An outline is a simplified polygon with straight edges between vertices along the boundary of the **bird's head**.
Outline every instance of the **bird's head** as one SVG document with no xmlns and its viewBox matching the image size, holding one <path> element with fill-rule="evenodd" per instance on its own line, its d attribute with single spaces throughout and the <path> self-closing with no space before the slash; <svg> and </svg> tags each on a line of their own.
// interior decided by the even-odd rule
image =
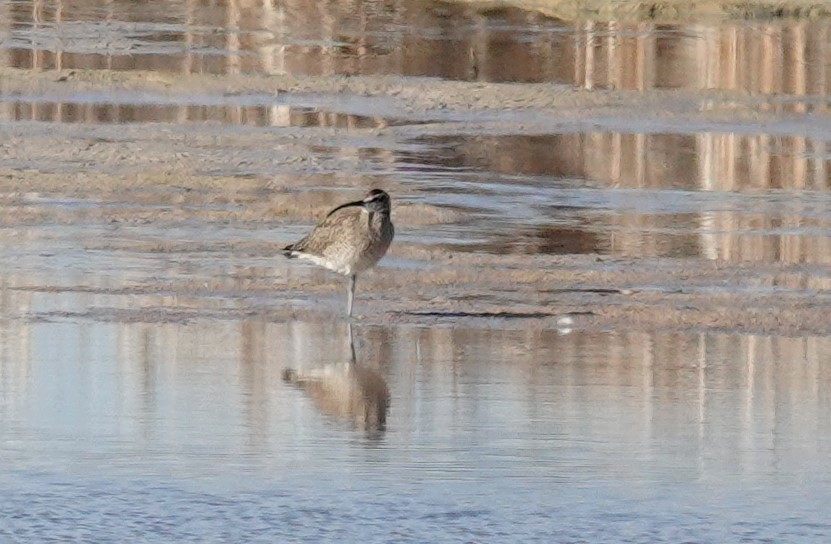
<svg viewBox="0 0 831 544">
<path fill-rule="evenodd" d="M 389 196 L 385 191 L 377 189 L 373 189 L 368 192 L 362 203 L 365 208 L 370 212 L 375 213 L 384 213 L 389 214 L 391 209 L 391 200 Z"/>
</svg>

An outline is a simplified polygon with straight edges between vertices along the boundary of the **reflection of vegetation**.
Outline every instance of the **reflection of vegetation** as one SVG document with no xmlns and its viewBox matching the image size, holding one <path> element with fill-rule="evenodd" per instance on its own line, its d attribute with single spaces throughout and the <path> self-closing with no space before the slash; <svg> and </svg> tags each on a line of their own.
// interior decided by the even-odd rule
<svg viewBox="0 0 831 544">
<path fill-rule="evenodd" d="M 494 253 L 575 253 L 600 250 L 625 255 L 699 255 L 728 260 L 827 262 L 829 241 L 820 234 L 828 225 L 815 200 L 793 201 L 787 209 L 752 210 L 739 206 L 668 206 L 657 199 L 673 190 L 728 193 L 775 190 L 827 192 L 831 186 L 826 135 L 798 123 L 773 136 L 765 122 L 812 114 L 814 124 L 829 113 L 821 97 L 828 95 L 828 20 L 723 24 L 678 24 L 704 16 L 773 18 L 824 14 L 831 6 L 809 1 L 761 1 L 509 0 L 498 2 L 411 0 L 403 10 L 401 0 L 321 3 L 237 0 L 169 2 L 170 13 L 139 12 L 129 0 L 114 0 L 104 9 L 89 10 L 92 1 L 0 3 L 0 31 L 15 46 L 0 50 L 0 90 L 22 99 L 0 103 L 0 120 L 130 124 L 145 121 L 200 125 L 183 139 L 156 148 L 154 129 L 134 133 L 135 143 L 108 136 L 90 142 L 70 141 L 58 176 L 40 175 L 28 184 L 61 195 L 67 172 L 76 175 L 72 197 L 116 199 L 130 204 L 106 209 L 107 219 L 179 220 L 182 208 L 136 210 L 134 202 L 197 207 L 212 220 L 259 220 L 287 216 L 310 218 L 332 203 L 330 192 L 299 196 L 273 189 L 296 184 L 295 172 L 338 172 L 368 159 L 420 169 L 466 170 L 482 178 L 499 174 L 499 184 L 522 183 L 511 176 L 537 177 L 542 189 L 553 179 L 573 180 L 572 189 L 624 189 L 653 200 L 647 208 L 628 212 L 619 200 L 594 201 L 570 212 L 552 207 L 544 193 L 535 194 L 535 210 L 546 214 L 539 227 L 511 217 L 466 250 Z M 264 154 L 261 135 L 243 130 L 219 141 L 209 134 L 213 124 L 297 128 Z M 10 146 L 6 157 L 42 167 L 56 156 L 57 146 L 44 143 Z M 444 113 L 424 126 L 438 103 L 460 118 L 486 110 L 499 116 L 499 127 L 444 123 Z M 284 104 L 281 97 L 302 94 L 366 97 L 358 106 L 321 101 L 317 107 Z M 122 91 L 166 97 L 163 104 L 90 102 L 89 97 Z M 400 208 L 410 226 L 460 222 L 461 211 L 428 217 L 412 206 Z M 566 121 L 534 127 L 511 117 L 518 110 L 534 110 Z M 423 135 L 429 149 L 410 160 L 398 136 Z M 17 207 L 7 220 L 32 220 L 45 214 L 70 212 Z M 107 173 L 140 169 L 138 178 L 127 180 L 91 171 L 92 163 Z M 481 82 L 556 82 L 579 88 L 550 85 L 489 85 Z M 186 187 L 187 191 L 125 191 L 138 186 Z M 587 116 L 614 120 L 612 129 L 584 124 Z M 478 82 L 469 83 L 394 77 L 417 75 Z M 4 184 L 17 192 L 23 179 L 17 173 Z M 124 21 L 141 22 L 141 32 L 127 33 Z M 55 91 L 55 102 L 24 98 Z M 286 168 L 292 173 L 278 182 L 271 175 Z M 73 93 L 87 93 L 85 101 L 71 102 Z M 221 182 L 202 192 L 206 179 Z M 347 141 L 344 135 L 361 134 L 365 139 Z M 545 16 L 582 21 L 568 24 Z M 584 210 L 614 210 L 589 216 Z M 242 176 L 270 176 L 269 182 Z M 308 185 L 328 186 L 328 178 Z M 751 131 L 733 130 L 740 122 Z M 183 172 L 200 172 L 184 180 Z"/>
</svg>

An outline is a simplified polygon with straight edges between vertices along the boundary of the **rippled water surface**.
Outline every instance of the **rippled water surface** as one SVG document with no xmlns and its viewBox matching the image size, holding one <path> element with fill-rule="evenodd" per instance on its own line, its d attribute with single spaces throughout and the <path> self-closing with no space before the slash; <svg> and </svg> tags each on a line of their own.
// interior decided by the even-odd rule
<svg viewBox="0 0 831 544">
<path fill-rule="evenodd" d="M 386 3 L 371 1 L 310 6 L 301 2 L 169 2 L 162 11 L 128 2 L 20 2 L 0 2 L 0 66 L 53 71 L 71 79 L 73 70 L 157 71 L 164 74 L 371 75 L 438 78 L 455 81 L 553 83 L 590 89 L 654 91 L 664 89 L 737 91 L 753 93 L 749 106 L 778 117 L 763 124 L 723 120 L 692 123 L 663 118 L 660 111 L 645 110 L 642 120 L 611 118 L 587 108 L 585 123 L 561 122 L 542 135 L 470 133 L 400 139 L 385 155 L 367 159 L 364 173 L 395 175 L 419 191 L 440 190 L 442 194 L 422 194 L 424 201 L 464 209 L 472 221 L 423 235 L 456 249 L 507 253 L 593 253 L 700 257 L 738 261 L 829 262 L 829 127 L 812 121 L 810 114 L 826 112 L 829 65 L 828 20 L 769 20 L 690 24 L 622 23 L 568 23 L 515 8 L 486 9 L 435 2 Z M 0 96 L 0 120 L 83 124 L 202 123 L 261 128 L 312 127 L 366 129 L 465 119 L 458 114 L 409 115 L 378 99 L 345 95 L 195 94 L 185 101 L 160 94 L 131 92 L 115 86 L 110 92 L 78 94 L 55 92 Z M 716 102 L 704 100 L 695 108 L 717 112 L 733 100 L 726 94 Z M 371 142 L 350 142 L 349 146 L 375 146 Z"/>
<path fill-rule="evenodd" d="M 238 291 L 196 294 L 144 294 L 119 288 L 142 278 L 163 284 L 178 276 L 206 282 L 228 274 L 228 265 L 250 270 L 258 259 L 81 249 L 105 233 L 32 229 L 23 244 L 3 243 L 4 277 L 0 295 L 0 486 L 0 540 L 9 542 L 90 541 L 252 542 L 281 540 L 627 542 L 825 542 L 829 533 L 831 426 L 827 417 L 831 395 L 831 339 L 682 332 L 582 332 L 578 330 L 353 325 L 355 362 L 351 363 L 350 336 L 344 320 L 275 322 L 256 316 L 263 295 Z M 146 236 L 157 235 L 148 227 L 136 227 Z M 233 310 L 255 309 L 250 318 Z"/>
<path fill-rule="evenodd" d="M 207 322 L 184 325 L 49 322 L 23 325 L 4 319 L 2 366 L 2 535 L 5 540 L 44 541 L 52 539 L 218 541 L 351 539 L 388 540 L 659 542 L 698 541 L 823 541 L 828 534 L 830 430 L 827 416 L 829 394 L 828 339 L 689 334 L 521 332 L 371 327 L 356 327 L 357 366 L 349 367 L 347 331 L 342 323 Z M 4 291 L 5 311 L 50 297 Z M 288 367 L 296 384 L 285 381 Z"/>
<path fill-rule="evenodd" d="M 827 110 L 829 21 L 759 20 L 692 24 L 567 23 L 515 8 L 485 9 L 435 2 L 165 1 L 163 9 L 139 2 L 0 1 L 0 69 L 32 69 L 68 79 L 77 71 L 155 72 L 168 75 L 379 76 L 491 83 L 547 83 L 604 92 L 678 90 L 748 93 L 765 123 L 716 116 L 691 124 L 650 110 L 635 120 L 587 108 L 585 118 L 552 123 L 549 131 L 522 132 L 522 109 L 491 115 L 514 124 L 499 131 L 452 130 L 453 123 L 495 120 L 480 112 L 405 112 L 390 99 L 342 93 L 195 93 L 187 98 L 118 87 L 81 92 L 39 88 L 0 95 L 0 129 L 19 138 L 14 146 L 0 145 L 3 172 L 37 172 L 66 176 L 66 195 L 0 193 L 0 211 L 20 221 L 0 231 L 0 542 L 667 542 L 828 542 L 831 537 L 831 338 L 747 335 L 689 330 L 680 332 L 524 327 L 500 318 L 481 326 L 353 323 L 354 363 L 347 324 L 334 309 L 326 319 L 270 319 L 266 307 L 334 306 L 333 298 L 295 301 L 282 283 L 249 289 L 247 282 L 303 274 L 254 252 L 228 249 L 255 240 L 274 242 L 267 225 L 183 219 L 170 228 L 142 219 L 148 210 L 177 212 L 178 187 L 134 188 L 99 199 L 73 193 L 76 173 L 129 176 L 168 160 L 189 165 L 195 175 L 273 180 L 321 179 L 302 188 L 326 192 L 341 178 L 400 181 L 410 203 L 455 212 L 399 231 L 397 240 L 420 248 L 489 254 L 587 254 L 816 265 L 831 265 L 830 126 L 811 117 Z M 274 197 L 266 184 L 246 200 L 188 197 L 189 211 L 231 213 Z M 47 136 L 72 142 L 79 152 L 55 157 L 37 143 Z M 171 157 L 143 157 L 159 133 L 169 140 Z M 120 142 L 120 161 L 98 161 L 97 149 Z M 268 138 L 296 135 L 296 147 L 285 153 Z M 326 144 L 306 145 L 303 130 L 327 134 Z M 299 235 L 309 226 L 280 225 L 282 237 Z M 233 138 L 253 136 L 261 143 L 235 146 Z M 725 107 L 702 100 L 696 112 Z M 214 142 L 185 145 L 201 133 Z M 398 260 L 393 267 L 430 266 Z"/>
</svg>

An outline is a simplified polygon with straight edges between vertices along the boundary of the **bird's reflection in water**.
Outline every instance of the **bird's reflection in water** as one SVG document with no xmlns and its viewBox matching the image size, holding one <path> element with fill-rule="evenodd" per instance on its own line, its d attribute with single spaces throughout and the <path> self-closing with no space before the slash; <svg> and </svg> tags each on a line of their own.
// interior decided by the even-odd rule
<svg viewBox="0 0 831 544">
<path fill-rule="evenodd" d="M 302 389 L 312 400 L 317 409 L 325 415 L 341 421 L 349 421 L 372 436 L 380 436 L 386 428 L 386 417 L 390 402 L 389 390 L 386 382 L 378 371 L 357 359 L 351 325 L 346 328 L 349 339 L 349 351 L 344 354 L 343 362 L 332 363 L 307 370 L 288 368 L 283 371 L 283 380 Z"/>
</svg>

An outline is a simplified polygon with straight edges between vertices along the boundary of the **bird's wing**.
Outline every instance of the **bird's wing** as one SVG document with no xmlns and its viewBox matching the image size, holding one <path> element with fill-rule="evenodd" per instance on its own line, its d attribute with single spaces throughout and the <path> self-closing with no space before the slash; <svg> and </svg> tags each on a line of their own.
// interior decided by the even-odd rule
<svg viewBox="0 0 831 544">
<path fill-rule="evenodd" d="M 315 227 L 311 233 L 296 243 L 286 247 L 285 250 L 291 252 L 298 252 L 321 256 L 325 248 L 334 244 L 345 232 L 353 229 L 352 224 L 360 221 L 362 209 L 358 206 L 344 205 L 332 211 Z"/>
</svg>

